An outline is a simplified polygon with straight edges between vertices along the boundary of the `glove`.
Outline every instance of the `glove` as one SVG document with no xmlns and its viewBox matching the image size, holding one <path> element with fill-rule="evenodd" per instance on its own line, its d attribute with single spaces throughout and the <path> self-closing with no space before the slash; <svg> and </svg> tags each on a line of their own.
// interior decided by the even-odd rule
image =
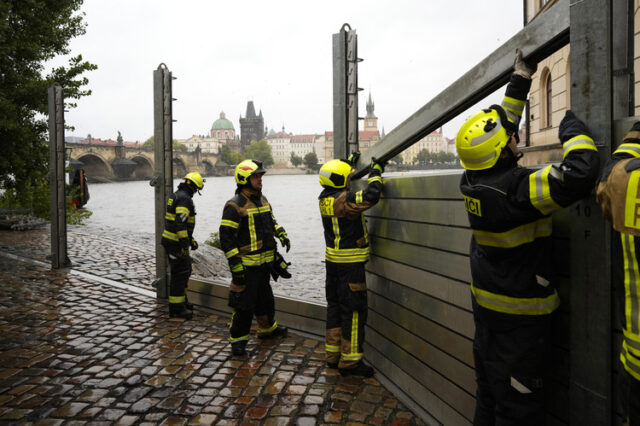
<svg viewBox="0 0 640 426">
<path fill-rule="evenodd" d="M 625 143 L 640 143 L 640 121 L 636 121 L 631 128 L 628 133 L 624 136 L 623 141 Z"/>
<path fill-rule="evenodd" d="M 360 152 L 358 151 L 351 153 L 348 158 L 347 161 L 351 166 L 354 166 L 357 162 L 360 157 Z"/>
<path fill-rule="evenodd" d="M 287 267 L 292 263 L 286 262 L 281 254 L 276 252 L 274 260 L 271 264 L 271 269 L 270 273 L 275 282 L 279 277 L 283 277 L 285 279 L 289 279 L 292 275 L 287 271 Z"/>
<path fill-rule="evenodd" d="M 191 250 L 197 250 L 199 246 L 196 240 L 195 239 L 191 239 L 190 244 Z"/>
<path fill-rule="evenodd" d="M 537 64 L 531 65 L 524 61 L 522 52 L 520 49 L 516 49 L 516 55 L 514 61 L 514 73 L 523 77 L 530 80 L 532 75 L 537 69 Z"/>
<path fill-rule="evenodd" d="M 290 241 L 286 232 L 283 227 L 279 227 L 276 235 L 279 239 L 283 247 L 286 247 L 286 251 L 287 253 L 290 249 Z"/>
<path fill-rule="evenodd" d="M 371 163 L 370 168 L 372 172 L 375 171 L 379 172 L 379 174 L 382 174 L 384 172 L 385 162 L 379 162 L 374 158 L 372 158 L 372 162 Z"/>
<path fill-rule="evenodd" d="M 232 282 L 238 285 L 245 285 L 245 269 L 244 265 L 240 262 L 230 265 L 230 267 L 232 275 Z"/>
<path fill-rule="evenodd" d="M 181 257 L 184 258 L 188 258 L 189 256 L 189 248 L 187 247 L 183 247 L 181 250 Z"/>
<path fill-rule="evenodd" d="M 559 133 L 558 133 L 560 141 L 563 143 L 576 136 L 582 135 L 586 135 L 591 137 L 590 132 L 585 124 L 578 118 L 575 115 L 571 110 L 567 110 L 564 117 L 561 122 L 559 126 Z"/>
</svg>

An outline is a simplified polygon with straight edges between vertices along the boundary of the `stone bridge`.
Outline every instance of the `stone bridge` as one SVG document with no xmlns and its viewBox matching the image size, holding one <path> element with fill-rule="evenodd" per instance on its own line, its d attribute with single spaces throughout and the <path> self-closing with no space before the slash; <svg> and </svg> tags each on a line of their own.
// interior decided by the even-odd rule
<svg viewBox="0 0 640 426">
<path fill-rule="evenodd" d="M 65 147 L 72 148 L 71 155 L 71 166 L 75 168 L 83 168 L 90 180 L 115 180 L 148 179 L 154 174 L 154 152 L 152 148 L 132 147 L 117 145 L 113 146 L 89 144 L 81 144 L 65 142 Z M 196 171 L 206 176 L 221 174 L 216 168 L 218 154 L 195 152 L 185 152 L 173 151 L 173 169 L 174 177 L 183 177 L 187 172 Z"/>
</svg>

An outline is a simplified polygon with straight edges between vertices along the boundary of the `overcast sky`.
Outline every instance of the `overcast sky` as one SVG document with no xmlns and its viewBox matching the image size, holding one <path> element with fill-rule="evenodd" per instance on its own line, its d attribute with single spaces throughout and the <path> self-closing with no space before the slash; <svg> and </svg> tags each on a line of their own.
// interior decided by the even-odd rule
<svg viewBox="0 0 640 426">
<path fill-rule="evenodd" d="M 371 92 L 380 126 L 389 132 L 521 29 L 523 22 L 522 2 L 518 0 L 459 0 L 453 1 L 413 0 L 377 1 L 343 0 L 305 1 L 255 0 L 233 1 L 195 0 L 183 1 L 154 0 L 85 0 L 82 10 L 86 15 L 87 33 L 71 42 L 72 54 L 82 54 L 86 60 L 98 65 L 99 69 L 86 74 L 93 94 L 79 101 L 77 108 L 66 113 L 66 121 L 77 129 L 69 135 L 116 139 L 118 129 L 126 141 L 145 141 L 153 132 L 153 72 L 163 61 L 178 79 L 173 82 L 174 110 L 174 138 L 183 139 L 195 134 L 206 134 L 223 110 L 239 132 L 239 116 L 245 115 L 247 100 L 253 100 L 257 111 L 262 110 L 267 127 L 298 134 L 321 133 L 332 128 L 332 36 L 346 22 L 357 31 L 359 56 L 365 60 L 359 64 L 360 112 L 364 117 L 366 99 Z M 445 136 L 454 137 L 461 122 L 462 116 L 444 127 Z"/>
</svg>

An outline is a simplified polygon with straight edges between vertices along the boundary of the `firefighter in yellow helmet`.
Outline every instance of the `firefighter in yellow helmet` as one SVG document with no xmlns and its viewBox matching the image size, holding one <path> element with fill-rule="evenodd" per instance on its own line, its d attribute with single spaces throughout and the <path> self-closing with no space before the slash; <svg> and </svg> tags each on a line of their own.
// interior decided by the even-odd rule
<svg viewBox="0 0 640 426">
<path fill-rule="evenodd" d="M 319 173 L 319 179 L 323 189 L 319 197 L 319 206 L 323 224 L 326 248 L 325 254 L 326 266 L 326 290 L 327 308 L 325 345 L 327 365 L 331 368 L 337 368 L 343 376 L 354 375 L 372 377 L 375 371 L 363 361 L 364 330 L 367 318 L 368 307 L 364 265 L 369 259 L 369 243 L 367 230 L 362 212 L 370 208 L 378 202 L 383 186 L 381 175 L 385 165 L 375 161 L 371 163 L 368 185 L 364 190 L 350 191 L 350 177 L 353 171 L 352 167 L 357 161 L 360 153 L 353 153 L 347 161 L 336 159 L 329 161 L 322 166 Z"/>
<path fill-rule="evenodd" d="M 258 338 L 268 338 L 287 335 L 287 328 L 279 325 L 275 319 L 275 309 L 274 298 L 269 278 L 275 270 L 280 277 L 287 278 L 291 276 L 286 270 L 287 264 L 277 252 L 276 236 L 289 252 L 290 244 L 286 231 L 276 221 L 269 203 L 262 193 L 262 177 L 266 172 L 261 161 L 255 160 L 244 160 L 235 168 L 235 178 L 237 185 L 235 196 L 225 203 L 219 231 L 221 246 L 229 263 L 232 274 L 228 305 L 233 308 L 230 329 L 230 339 L 233 355 L 245 355 L 252 320 L 255 313 L 258 326 L 257 332 Z"/>
<path fill-rule="evenodd" d="M 168 198 L 165 219 L 165 225 L 161 242 L 168 254 L 170 268 L 169 303 L 169 313 L 171 317 L 178 317 L 188 319 L 192 318 L 193 313 L 191 305 L 187 302 L 186 293 L 189 278 L 192 271 L 191 259 L 189 255 L 189 248 L 195 251 L 198 247 L 198 243 L 193 237 L 196 213 L 192 198 L 195 193 L 203 189 L 205 181 L 198 172 L 191 172 L 186 175 L 176 191 Z"/>
<path fill-rule="evenodd" d="M 619 394 L 623 409 L 623 417 L 628 417 L 626 425 L 640 425 L 640 312 L 637 299 L 640 292 L 640 217 L 638 213 L 638 191 L 640 179 L 640 121 L 637 121 L 625 136 L 622 142 L 613 153 L 611 160 L 604 169 L 597 191 L 597 199 L 601 206 L 605 217 L 613 224 L 614 236 L 612 240 L 613 250 L 612 260 L 614 293 L 620 296 L 615 302 L 618 317 L 623 319 L 623 342 L 619 358 L 623 369 L 618 375 Z"/>
<path fill-rule="evenodd" d="M 522 155 L 518 147 L 518 126 L 531 84 L 531 76 L 536 67 L 526 63 L 518 49 L 514 65 L 514 70 L 501 105 L 494 105 L 473 115 L 460 129 L 456 138 L 456 148 L 464 171 L 460 184 L 472 232 L 470 252 L 472 302 L 476 329 L 473 346 L 477 384 L 474 425 L 543 425 L 545 421 L 544 399 L 551 367 L 552 313 L 558 308 L 560 301 L 554 285 L 552 246 L 552 213 L 586 196 L 592 190 L 599 168 L 598 152 L 585 124 L 569 110 L 559 126 L 559 137 L 563 147 L 563 161 L 558 165 L 548 165 L 540 169 L 529 169 L 517 166 L 517 161 Z"/>
</svg>

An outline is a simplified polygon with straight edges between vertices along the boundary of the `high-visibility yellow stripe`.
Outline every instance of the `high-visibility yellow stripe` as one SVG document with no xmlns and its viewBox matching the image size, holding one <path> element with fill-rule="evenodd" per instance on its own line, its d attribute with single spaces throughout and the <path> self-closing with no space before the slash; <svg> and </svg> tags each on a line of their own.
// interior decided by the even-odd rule
<svg viewBox="0 0 640 426">
<path fill-rule="evenodd" d="M 178 206 L 180 207 L 176 207 L 176 214 L 182 214 L 189 215 L 190 213 L 189 209 L 188 208 L 183 206 Z"/>
<path fill-rule="evenodd" d="M 369 243 L 368 232 L 364 215 L 360 214 L 362 226 L 363 232 L 363 236 L 365 240 L 366 245 L 367 244 Z"/>
<path fill-rule="evenodd" d="M 331 217 L 332 222 L 334 235 L 334 245 L 335 249 L 338 249 L 340 244 L 340 231 L 338 219 L 335 217 Z"/>
<path fill-rule="evenodd" d="M 578 149 L 584 149 L 597 151 L 597 148 L 592 138 L 585 135 L 580 135 L 570 139 L 562 145 L 564 151 L 563 156 L 563 160 L 571 152 Z"/>
<path fill-rule="evenodd" d="M 255 217 L 253 214 L 249 214 L 248 217 L 248 224 L 250 239 L 250 251 L 254 251 L 257 250 L 257 240 L 255 226 Z"/>
<path fill-rule="evenodd" d="M 274 256 L 275 250 L 267 250 L 267 251 L 255 254 L 245 254 L 241 256 L 242 264 L 246 266 L 259 266 L 274 261 Z"/>
<path fill-rule="evenodd" d="M 619 145 L 617 149 L 614 151 L 614 154 L 618 154 L 623 153 L 629 154 L 635 157 L 640 157 L 640 145 L 635 143 L 624 143 L 620 145 Z"/>
<path fill-rule="evenodd" d="M 550 216 L 538 220 L 534 222 L 522 225 L 504 232 L 494 232 L 479 230 L 473 230 L 473 234 L 478 244 L 488 246 L 506 248 L 513 248 L 533 241 L 537 238 L 550 236 L 552 233 L 552 219 Z"/>
<path fill-rule="evenodd" d="M 472 285 L 471 287 L 472 293 L 477 303 L 484 308 L 499 312 L 510 314 L 525 315 L 544 315 L 552 313 L 559 306 L 560 302 L 557 292 L 554 289 L 554 293 L 544 298 L 518 298 L 502 295 L 479 289 Z"/>
<path fill-rule="evenodd" d="M 171 221 L 175 221 L 175 214 L 167 212 L 165 215 L 165 219 Z"/>
<path fill-rule="evenodd" d="M 367 183 L 377 182 L 381 182 L 382 184 L 382 177 L 380 176 L 372 176 L 374 177 L 370 177 L 367 179 Z"/>
<path fill-rule="evenodd" d="M 640 198 L 638 195 L 640 184 L 640 170 L 635 170 L 630 172 L 626 193 L 624 215 L 624 226 L 629 228 L 640 229 L 640 224 L 638 220 L 640 217 L 638 210 L 638 206 L 640 205 Z"/>
<path fill-rule="evenodd" d="M 226 226 L 231 228 L 236 229 L 239 227 L 239 224 L 240 223 L 229 220 L 223 219 L 221 222 L 221 226 Z"/>
<path fill-rule="evenodd" d="M 336 353 L 340 351 L 339 346 L 335 345 L 333 345 L 325 344 L 325 348 L 326 352 L 329 352 Z"/>
<path fill-rule="evenodd" d="M 225 257 L 228 259 L 238 254 L 239 253 L 239 249 L 238 248 L 234 248 L 226 252 L 225 253 Z"/>
<path fill-rule="evenodd" d="M 179 238 L 188 238 L 188 231 L 186 230 L 181 230 L 176 233 L 176 234 L 178 237 Z"/>
<path fill-rule="evenodd" d="M 270 204 L 266 206 L 263 206 L 254 208 L 250 208 L 246 209 L 247 213 L 250 214 L 256 214 L 270 212 L 271 210 Z"/>
<path fill-rule="evenodd" d="M 627 333 L 631 335 L 636 335 L 640 334 L 640 318 L 639 314 L 640 310 L 640 297 L 639 293 L 640 281 L 640 270 L 636 256 L 634 236 L 627 234 L 621 233 L 621 238 L 623 253 L 623 261 L 625 296 L 625 316 Z"/>
<path fill-rule="evenodd" d="M 355 193 L 355 202 L 359 204 L 363 202 L 363 191 L 361 190 Z"/>
<path fill-rule="evenodd" d="M 640 381 L 640 359 L 636 358 L 630 353 L 626 341 L 623 341 L 622 347 L 620 355 L 620 359 L 626 371 L 636 379 Z"/>
<path fill-rule="evenodd" d="M 273 325 L 271 327 L 267 328 L 262 328 L 258 327 L 257 330 L 258 333 L 261 334 L 271 333 L 273 331 L 277 328 L 277 321 L 274 321 Z"/>
<path fill-rule="evenodd" d="M 530 174 L 529 179 L 529 183 L 530 199 L 534 207 L 544 214 L 550 214 L 554 211 L 562 208 L 551 198 L 549 179 L 549 175 L 552 169 L 552 165 L 548 165 L 548 166 L 534 173 Z"/>
<path fill-rule="evenodd" d="M 195 224 L 195 216 L 189 216 L 188 220 L 186 221 L 191 224 Z"/>
<path fill-rule="evenodd" d="M 174 304 L 181 303 L 185 303 L 186 299 L 185 296 L 169 296 L 169 303 Z"/>
<path fill-rule="evenodd" d="M 636 334 L 632 333 L 626 326 L 623 330 L 624 338 L 628 348 L 629 352 L 633 354 L 636 358 L 640 358 L 640 334 Z"/>
<path fill-rule="evenodd" d="M 344 249 L 337 249 L 326 247 L 325 254 L 326 260 L 336 263 L 345 263 L 366 262 L 369 258 L 369 248 L 367 247 L 362 248 Z"/>
<path fill-rule="evenodd" d="M 173 241 L 179 241 L 177 234 L 170 232 L 165 229 L 163 232 L 162 237 Z"/>
<path fill-rule="evenodd" d="M 232 343 L 239 342 L 237 341 L 249 340 L 250 336 L 249 334 L 235 338 L 231 336 L 229 337 L 229 341 Z"/>
<path fill-rule="evenodd" d="M 363 357 L 363 353 L 358 352 L 358 337 L 359 315 L 359 311 L 354 311 L 352 315 L 351 333 L 350 346 L 350 353 L 341 352 L 341 359 L 347 361 L 360 361 Z"/>
</svg>

